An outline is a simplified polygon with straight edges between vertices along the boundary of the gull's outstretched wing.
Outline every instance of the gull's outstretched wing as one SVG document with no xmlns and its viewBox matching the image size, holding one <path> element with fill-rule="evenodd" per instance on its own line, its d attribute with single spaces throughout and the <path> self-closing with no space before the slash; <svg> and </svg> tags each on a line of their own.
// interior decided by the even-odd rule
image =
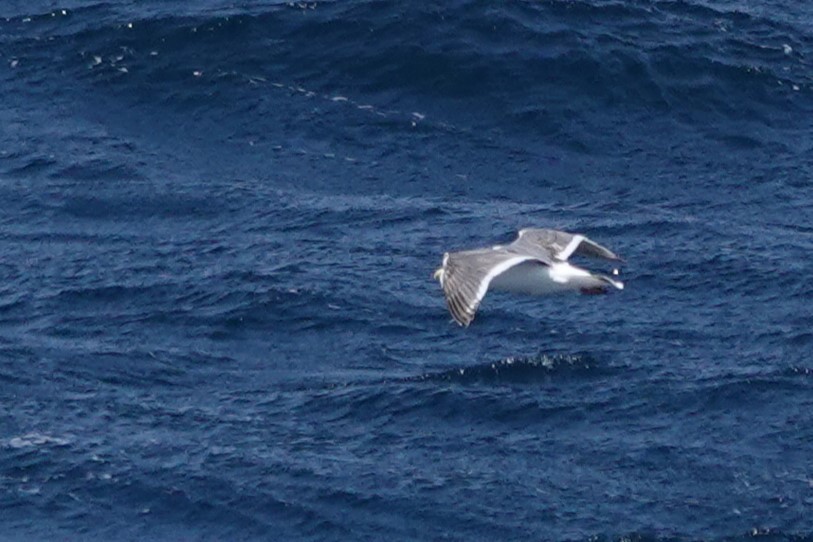
<svg viewBox="0 0 813 542">
<path fill-rule="evenodd" d="M 457 323 L 463 326 L 468 326 L 474 318 L 477 309 L 487 291 L 492 280 L 509 269 L 525 261 L 539 259 L 531 255 L 523 254 L 501 247 L 448 253 L 444 255 L 442 267 L 436 271 L 435 277 L 440 280 L 450 312 Z M 542 261 L 547 264 L 547 259 Z"/>
<path fill-rule="evenodd" d="M 508 248 L 517 253 L 543 256 L 560 261 L 565 261 L 574 253 L 586 256 L 621 261 L 620 257 L 610 250 L 580 234 L 572 234 L 562 231 L 547 229 L 531 229 L 520 230 L 518 237 Z"/>
</svg>

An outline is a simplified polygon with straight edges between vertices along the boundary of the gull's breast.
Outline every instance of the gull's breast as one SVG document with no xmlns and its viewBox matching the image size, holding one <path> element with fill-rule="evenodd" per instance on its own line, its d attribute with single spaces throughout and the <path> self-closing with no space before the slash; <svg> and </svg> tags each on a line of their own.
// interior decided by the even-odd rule
<svg viewBox="0 0 813 542">
<path fill-rule="evenodd" d="M 502 291 L 532 295 L 545 295 L 563 292 L 572 291 L 580 286 L 573 284 L 568 274 L 564 270 L 556 268 L 557 264 L 553 266 L 548 266 L 539 262 L 529 261 L 517 265 L 507 270 L 493 279 L 489 287 L 496 291 Z"/>
</svg>

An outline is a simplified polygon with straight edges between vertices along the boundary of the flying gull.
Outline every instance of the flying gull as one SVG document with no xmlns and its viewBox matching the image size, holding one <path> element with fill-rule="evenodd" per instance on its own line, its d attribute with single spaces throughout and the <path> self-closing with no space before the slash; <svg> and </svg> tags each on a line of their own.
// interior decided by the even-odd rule
<svg viewBox="0 0 813 542">
<path fill-rule="evenodd" d="M 595 274 L 566 262 L 574 254 L 616 261 L 623 261 L 615 253 L 582 235 L 547 229 L 530 229 L 520 230 L 517 239 L 510 244 L 444 254 L 442 266 L 433 273 L 443 289 L 449 311 L 456 322 L 462 326 L 468 326 L 473 320 L 478 307 L 489 289 L 534 295 L 544 295 L 572 291 L 579 291 L 586 294 L 606 293 L 610 288 L 623 289 L 623 283 L 605 275 Z M 618 269 L 614 269 L 613 274 L 618 276 Z"/>
</svg>

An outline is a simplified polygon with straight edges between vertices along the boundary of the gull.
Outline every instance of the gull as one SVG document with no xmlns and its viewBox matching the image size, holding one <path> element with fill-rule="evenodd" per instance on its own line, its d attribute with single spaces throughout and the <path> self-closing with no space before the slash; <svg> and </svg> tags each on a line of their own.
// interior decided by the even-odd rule
<svg viewBox="0 0 813 542">
<path fill-rule="evenodd" d="M 448 308 L 454 320 L 463 327 L 470 325 L 481 302 L 489 289 L 532 295 L 543 295 L 575 291 L 587 294 L 605 293 L 612 287 L 620 290 L 624 288 L 623 283 L 608 276 L 594 273 L 570 264 L 567 260 L 574 254 L 616 261 L 624 261 L 615 253 L 582 235 L 549 229 L 528 228 L 519 231 L 517 239 L 508 245 L 498 245 L 487 248 L 444 253 L 441 267 L 433 273 L 443 289 Z M 619 275 L 618 269 L 613 269 L 613 275 Z"/>
</svg>

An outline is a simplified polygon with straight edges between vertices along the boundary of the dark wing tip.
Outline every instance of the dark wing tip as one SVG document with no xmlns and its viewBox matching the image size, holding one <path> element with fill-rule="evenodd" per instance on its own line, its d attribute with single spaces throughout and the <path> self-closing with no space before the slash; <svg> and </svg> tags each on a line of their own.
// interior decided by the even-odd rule
<svg viewBox="0 0 813 542">
<path fill-rule="evenodd" d="M 607 259 L 614 261 L 617 261 L 622 263 L 626 263 L 626 260 L 620 256 L 616 253 L 602 246 L 601 248 L 605 250 L 607 253 Z"/>
<path fill-rule="evenodd" d="M 474 312 L 469 310 L 466 302 L 459 292 L 449 289 L 451 290 L 445 292 L 445 294 L 448 309 L 454 320 L 458 324 L 463 327 L 468 327 L 474 318 Z"/>
</svg>

